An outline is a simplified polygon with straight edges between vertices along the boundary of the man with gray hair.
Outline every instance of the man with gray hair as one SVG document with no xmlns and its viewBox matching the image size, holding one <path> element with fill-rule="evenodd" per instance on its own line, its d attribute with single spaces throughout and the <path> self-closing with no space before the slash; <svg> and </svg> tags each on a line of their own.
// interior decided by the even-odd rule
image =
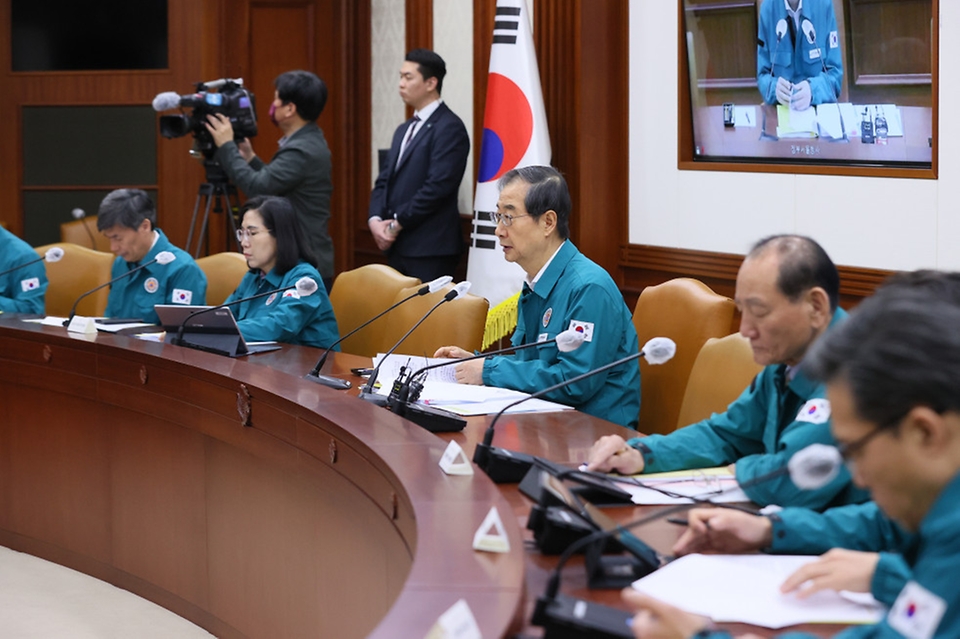
<svg viewBox="0 0 960 639">
<path fill-rule="evenodd" d="M 161 230 L 156 227 L 156 208 L 147 193 L 138 189 L 118 189 L 106 195 L 99 208 L 97 223 L 98 229 L 110 242 L 111 250 L 117 257 L 112 268 L 111 279 L 119 277 L 130 270 L 153 260 L 161 252 L 172 252 L 176 259 L 168 264 L 153 263 L 135 273 L 116 282 L 111 286 L 106 311 L 107 317 L 124 318 L 151 323 L 159 321 L 154 309 L 155 304 L 204 305 L 207 283 L 205 275 L 188 253 L 173 245 Z"/>
<path fill-rule="evenodd" d="M 571 329 L 584 333 L 584 343 L 573 352 L 560 352 L 555 343 L 520 351 L 510 356 L 498 356 L 458 364 L 455 372 L 458 382 L 502 387 L 532 393 L 638 352 L 638 339 L 630 313 L 617 286 L 606 271 L 579 252 L 569 239 L 569 221 L 572 205 L 566 181 L 554 167 L 532 166 L 508 171 L 500 181 L 500 194 L 493 220 L 497 223 L 496 234 L 507 261 L 519 264 L 527 275 L 518 304 L 518 323 L 511 342 L 515 345 L 552 340 L 562 331 Z M 545 398 L 628 427 L 636 428 L 640 404 L 640 376 L 638 363 L 631 361 L 548 394 Z M 454 346 L 440 348 L 434 356 L 462 358 L 472 354 Z"/>
<path fill-rule="evenodd" d="M 837 269 L 821 246 L 810 238 L 794 235 L 777 235 L 762 240 L 754 246 L 743 261 L 737 277 L 735 300 L 741 312 L 740 333 L 749 339 L 756 363 L 766 366 L 726 412 L 668 434 L 625 440 L 616 434 L 598 439 L 589 455 L 589 470 L 629 474 L 703 468 L 734 464 L 736 479 L 750 499 L 759 504 L 796 505 L 821 510 L 833 506 L 864 501 L 868 495 L 852 486 L 849 473 L 843 472 L 820 490 L 801 490 L 787 475 L 755 483 L 751 481 L 783 467 L 794 453 L 813 443 L 833 444 L 829 428 L 831 410 L 823 385 L 808 378 L 797 368 L 810 346 L 844 319 L 847 313 L 838 307 L 839 279 Z"/>
</svg>

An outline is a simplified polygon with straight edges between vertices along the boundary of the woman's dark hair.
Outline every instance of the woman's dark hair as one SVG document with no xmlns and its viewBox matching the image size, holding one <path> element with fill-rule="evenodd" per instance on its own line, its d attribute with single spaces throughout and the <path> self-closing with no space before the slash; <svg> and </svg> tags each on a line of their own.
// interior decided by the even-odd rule
<svg viewBox="0 0 960 639">
<path fill-rule="evenodd" d="M 277 246 L 275 269 L 280 275 L 284 275 L 302 261 L 317 267 L 316 260 L 305 243 L 295 211 L 287 198 L 278 196 L 258 196 L 246 201 L 241 210 L 241 219 L 247 211 L 255 210 L 259 213 L 268 232 L 276 238 Z"/>
</svg>

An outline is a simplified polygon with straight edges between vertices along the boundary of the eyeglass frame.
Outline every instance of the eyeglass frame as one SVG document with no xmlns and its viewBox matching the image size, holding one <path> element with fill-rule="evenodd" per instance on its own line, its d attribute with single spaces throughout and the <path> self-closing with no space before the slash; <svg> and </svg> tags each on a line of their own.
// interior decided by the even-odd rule
<svg viewBox="0 0 960 639">
<path fill-rule="evenodd" d="M 532 214 L 515 215 L 515 216 L 500 213 L 495 211 L 488 212 L 490 221 L 497 225 L 501 224 L 505 227 L 509 228 L 515 219 L 526 217 L 532 217 Z"/>
<path fill-rule="evenodd" d="M 251 233 L 250 229 L 242 228 L 238 228 L 236 231 L 236 237 L 238 242 L 242 243 L 245 237 L 251 239 L 261 232 L 264 232 L 264 229 L 260 229 L 259 227 L 255 227 L 253 233 Z"/>
</svg>

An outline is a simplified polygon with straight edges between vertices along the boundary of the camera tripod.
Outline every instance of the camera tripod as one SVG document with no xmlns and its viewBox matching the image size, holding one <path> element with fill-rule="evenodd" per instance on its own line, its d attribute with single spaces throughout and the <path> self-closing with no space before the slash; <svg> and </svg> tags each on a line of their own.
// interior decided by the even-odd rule
<svg viewBox="0 0 960 639">
<path fill-rule="evenodd" d="M 237 222 L 235 215 L 239 209 L 239 200 L 236 187 L 230 183 L 227 177 L 214 161 L 209 160 L 204 162 L 207 169 L 207 182 L 200 185 L 191 220 L 186 246 L 186 250 L 195 258 L 199 257 L 201 251 L 204 247 L 208 229 L 211 209 L 216 213 L 226 213 L 225 226 L 227 227 L 228 243 L 235 242 L 239 251 L 239 242 L 236 238 Z M 200 225 L 195 248 L 191 250 L 196 225 L 202 201 L 204 205 L 203 217 Z M 226 212 L 223 207 L 224 200 L 226 204 Z"/>
</svg>

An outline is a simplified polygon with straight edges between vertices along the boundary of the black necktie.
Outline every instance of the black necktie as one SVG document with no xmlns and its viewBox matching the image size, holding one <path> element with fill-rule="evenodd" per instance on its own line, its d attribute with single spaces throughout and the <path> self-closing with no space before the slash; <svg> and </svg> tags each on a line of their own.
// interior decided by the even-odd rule
<svg viewBox="0 0 960 639">
<path fill-rule="evenodd" d="M 417 125 L 420 121 L 420 118 L 416 115 L 414 115 L 413 119 L 408 129 L 407 135 L 401 149 L 400 155 L 398 157 L 398 163 L 405 153 L 407 148 L 411 142 Z"/>
</svg>

